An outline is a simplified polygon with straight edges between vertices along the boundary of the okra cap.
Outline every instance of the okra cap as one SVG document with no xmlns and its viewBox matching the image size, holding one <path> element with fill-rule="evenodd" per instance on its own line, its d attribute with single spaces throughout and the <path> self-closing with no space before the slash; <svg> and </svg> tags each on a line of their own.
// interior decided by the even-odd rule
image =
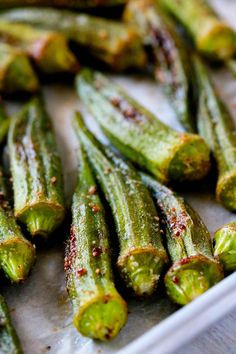
<svg viewBox="0 0 236 354">
<path fill-rule="evenodd" d="M 215 232 L 214 239 L 215 244 L 214 247 L 214 255 L 219 258 L 220 262 L 222 263 L 225 270 L 228 271 L 235 271 L 236 269 L 236 222 L 231 222 L 223 226 Z"/>
</svg>

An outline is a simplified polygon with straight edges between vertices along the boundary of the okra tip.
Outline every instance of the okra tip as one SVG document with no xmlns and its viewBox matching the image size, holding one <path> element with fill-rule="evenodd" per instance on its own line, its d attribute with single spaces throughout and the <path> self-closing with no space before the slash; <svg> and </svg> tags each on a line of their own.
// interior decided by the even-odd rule
<svg viewBox="0 0 236 354">
<path fill-rule="evenodd" d="M 214 239 L 214 255 L 219 259 L 223 266 L 226 271 L 235 271 L 236 269 L 236 221 L 223 225 L 223 226 L 215 232 Z"/>
<path fill-rule="evenodd" d="M 181 143 L 178 148 L 177 147 L 173 158 L 170 163 L 168 173 L 170 179 L 179 181 L 184 180 L 198 180 L 204 177 L 208 173 L 210 166 L 210 152 L 208 147 L 203 139 L 197 135 L 191 134 L 183 134 L 182 136 Z"/>
<path fill-rule="evenodd" d="M 185 258 L 180 261 L 175 263 L 170 269 L 167 273 L 165 277 L 165 282 L 166 290 L 168 295 L 172 300 L 178 304 L 183 305 L 187 304 L 205 292 L 223 278 L 223 270 L 220 264 L 215 260 L 200 255 L 196 255 Z"/>
<path fill-rule="evenodd" d="M 228 209 L 232 211 L 236 211 L 236 169 L 234 169 L 229 172 L 222 175 L 219 179 L 217 184 L 216 193 L 218 201 Z"/>
<path fill-rule="evenodd" d="M 34 246 L 26 240 L 20 239 L 16 237 L 7 242 L 4 243 L 4 250 L 0 250 L 1 266 L 5 273 L 11 281 L 18 283 L 23 282 L 27 278 L 30 271 L 35 261 L 35 254 L 36 254 Z"/>
<path fill-rule="evenodd" d="M 124 300 L 118 295 L 106 295 L 96 300 L 85 306 L 83 310 L 75 314 L 73 320 L 74 324 L 80 333 L 85 336 L 103 341 L 108 341 L 115 337 L 120 331 L 126 322 L 127 318 L 127 306 Z"/>
</svg>

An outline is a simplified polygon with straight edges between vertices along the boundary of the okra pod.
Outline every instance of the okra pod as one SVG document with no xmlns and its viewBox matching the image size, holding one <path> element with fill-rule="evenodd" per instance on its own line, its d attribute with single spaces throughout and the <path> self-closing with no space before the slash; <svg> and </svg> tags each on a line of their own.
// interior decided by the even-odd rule
<svg viewBox="0 0 236 354">
<path fill-rule="evenodd" d="M 2 170 L 0 170 L 0 268 L 2 268 L 8 278 L 12 281 L 18 283 L 24 281 L 27 277 L 35 261 L 35 249 L 31 243 L 27 240 L 24 237 L 19 226 L 17 224 L 12 211 L 8 202 L 6 199 L 6 193 L 4 184 L 4 180 Z"/>
<path fill-rule="evenodd" d="M 156 202 L 157 208 L 164 223 L 164 230 L 166 234 L 167 246 L 172 263 L 172 265 L 165 277 L 165 286 L 168 294 L 173 301 L 181 305 L 187 304 L 206 291 L 223 278 L 223 271 L 219 262 L 213 258 L 213 254 L 210 236 L 209 232 L 198 214 L 179 196 L 166 187 L 147 175 L 142 173 L 142 180 L 146 186 L 150 189 Z"/>
<path fill-rule="evenodd" d="M 205 65 L 198 57 L 195 57 L 194 62 L 195 62 L 196 76 L 198 81 L 199 101 L 199 105 L 197 119 L 198 130 L 200 135 L 205 139 L 211 149 L 217 164 L 219 174 L 217 183 L 216 192 L 217 199 L 228 209 L 234 211 L 236 210 L 236 202 L 235 198 L 236 190 L 236 142 L 235 138 L 236 134 L 236 129 L 232 118 L 225 105 L 220 101 L 211 81 Z"/>
<path fill-rule="evenodd" d="M 142 167 L 150 171 L 160 180 L 166 182 L 170 180 L 194 180 L 199 179 L 206 175 L 209 169 L 209 150 L 203 139 L 196 135 L 177 132 L 173 130 L 160 121 L 151 113 L 132 98 L 123 90 L 118 86 L 113 83 L 100 73 L 92 71 L 88 69 L 83 69 L 77 77 L 76 81 L 77 91 L 81 99 L 90 110 L 110 140 L 123 154 Z"/>
<path fill-rule="evenodd" d="M 124 279 L 126 286 L 132 289 L 135 295 L 140 296 L 152 294 L 156 288 L 160 275 L 167 260 L 167 256 L 162 243 L 158 219 L 154 204 L 148 191 L 143 185 L 139 176 L 129 163 L 123 160 L 108 149 L 104 150 L 86 128 L 80 116 L 76 116 L 75 121 L 76 132 L 82 145 L 86 151 L 87 155 L 103 191 L 111 208 L 116 227 L 117 234 L 120 250 L 117 265 L 120 275 Z"/>
<path fill-rule="evenodd" d="M 236 77 L 236 59 L 232 59 L 228 61 L 227 60 L 226 65 L 227 67 L 234 76 Z"/>
<path fill-rule="evenodd" d="M 154 65 L 155 76 L 157 80 L 162 86 L 179 119 L 188 132 L 195 132 L 194 122 L 192 118 L 192 94 L 191 67 L 189 57 L 190 52 L 177 33 L 174 24 L 170 20 L 156 4 L 155 0 L 133 0 L 128 3 L 124 13 L 124 19 L 135 26 L 139 29 L 145 45 L 151 48 L 151 54 Z"/>
<path fill-rule="evenodd" d="M 225 60 L 231 58 L 236 52 L 236 35 L 234 31 L 230 26 L 217 16 L 206 0 L 158 0 L 164 7 L 170 13 L 183 25 L 192 38 L 197 49 L 206 56 L 214 60 Z"/>
<path fill-rule="evenodd" d="M 0 297 L 0 350 L 1 354 L 23 354 L 23 353 L 19 339 L 11 321 L 10 314 L 8 307 L 4 298 L 1 294 Z"/>
<path fill-rule="evenodd" d="M 31 64 L 27 56 L 21 51 L 17 49 L 10 45 L 4 43 L 0 43 L 0 92 L 10 94 L 21 91 L 28 92 L 34 92 L 38 90 L 39 84 L 37 77 Z"/>
<path fill-rule="evenodd" d="M 65 268 L 67 280 L 67 289 L 72 302 L 74 315 L 73 320 L 75 326 L 82 335 L 101 340 L 109 340 L 116 336 L 125 323 L 127 318 L 127 306 L 125 302 L 116 290 L 113 280 L 110 255 L 109 234 L 105 218 L 105 212 L 100 198 L 98 194 L 98 188 L 90 167 L 84 150 L 80 147 L 80 168 L 77 187 L 73 197 L 72 212 L 72 223 L 70 237 L 66 250 L 65 263 Z"/>
<path fill-rule="evenodd" d="M 29 56 L 34 61 L 41 71 L 48 73 L 51 73 L 63 71 L 74 71 L 77 69 L 78 65 L 77 61 L 75 57 L 68 47 L 66 39 L 62 34 L 56 32 L 39 29 L 37 29 L 32 26 L 26 24 L 16 23 L 4 20 L 0 20 L 0 42 L 13 45 L 21 50 Z"/>
<path fill-rule="evenodd" d="M 60 225 L 64 218 L 65 214 L 62 169 L 61 162 L 57 150 L 54 133 L 52 129 L 50 120 L 40 99 L 34 98 L 17 114 L 12 121 L 10 126 L 8 138 L 10 161 L 13 182 L 15 215 L 22 223 L 26 225 L 32 236 L 40 235 L 46 237 L 56 229 Z"/>
<path fill-rule="evenodd" d="M 68 39 L 73 41 L 89 50 L 92 55 L 117 70 L 122 70 L 131 67 L 143 67 L 146 62 L 146 57 L 141 40 L 136 30 L 131 25 L 84 14 L 77 14 L 73 12 L 54 9 L 41 8 L 27 8 L 25 9 L 14 9 L 7 11 L 1 12 L 1 18 L 16 22 L 23 22 L 43 28 L 63 33 Z"/>
<path fill-rule="evenodd" d="M 234 221 L 224 225 L 215 232 L 214 239 L 214 253 L 215 257 L 218 257 L 223 266 L 226 271 L 235 271 L 236 269 L 236 222 Z"/>
<path fill-rule="evenodd" d="M 0 98 L 0 144 L 2 143 L 7 133 L 9 127 L 10 121 L 6 114 Z"/>
<path fill-rule="evenodd" d="M 84 9 L 98 7 L 104 7 L 117 6 L 125 4 L 128 0 L 68 0 L 14 0 L 1 0 L 0 5 L 0 9 L 1 9 L 19 6 L 42 6 L 57 7 L 80 9 Z"/>
</svg>

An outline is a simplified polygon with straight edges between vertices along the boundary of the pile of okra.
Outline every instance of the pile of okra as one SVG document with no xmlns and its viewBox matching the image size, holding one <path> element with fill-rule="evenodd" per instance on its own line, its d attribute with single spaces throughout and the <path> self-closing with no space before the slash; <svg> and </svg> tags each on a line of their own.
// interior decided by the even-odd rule
<svg viewBox="0 0 236 354">
<path fill-rule="evenodd" d="M 236 76 L 236 32 L 203 0 L 1 0 L 0 9 L 0 152 L 0 267 L 12 284 L 25 282 L 35 262 L 37 251 L 35 244 L 46 243 L 65 222 L 65 217 L 72 220 L 66 241 L 64 264 L 68 294 L 72 304 L 74 325 L 82 335 L 104 341 L 114 338 L 126 323 L 128 310 L 126 299 L 127 295 L 142 298 L 159 295 L 158 287 L 176 304 L 184 305 L 192 301 L 218 282 L 229 272 L 236 270 L 236 221 L 225 225 L 216 231 L 212 242 L 209 231 L 197 213 L 173 188 L 184 183 L 193 184 L 211 174 L 216 184 L 215 199 L 231 212 L 236 212 L 236 131 L 233 119 L 214 85 L 209 68 L 225 67 Z M 55 134 L 40 91 L 41 84 L 56 77 L 58 81 L 68 77 L 74 81 L 78 98 L 94 118 L 110 142 L 104 146 L 90 130 L 80 112 L 74 112 L 72 123 L 78 142 L 78 177 L 70 211 L 65 205 L 62 167 L 56 144 Z M 130 73 L 135 71 L 151 76 L 162 89 L 184 129 L 180 132 L 162 122 L 108 77 L 110 72 Z M 5 299 L 0 295 L 0 353 L 22 353 L 19 339 L 13 327 Z M 11 117 L 7 114 L 4 103 L 5 99 L 18 99 L 20 96 L 22 108 Z"/>
</svg>

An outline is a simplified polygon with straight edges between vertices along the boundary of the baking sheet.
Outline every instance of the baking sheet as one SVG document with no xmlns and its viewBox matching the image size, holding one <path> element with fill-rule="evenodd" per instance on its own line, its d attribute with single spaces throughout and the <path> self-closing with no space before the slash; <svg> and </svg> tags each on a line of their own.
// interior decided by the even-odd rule
<svg viewBox="0 0 236 354">
<path fill-rule="evenodd" d="M 30 277 L 26 283 L 21 285 L 4 286 L 3 292 L 6 297 L 12 312 L 12 317 L 22 342 L 25 354 L 39 354 L 43 353 L 62 354 L 103 354 L 116 353 L 151 328 L 166 318 L 171 319 L 170 315 L 175 312 L 180 322 L 181 314 L 184 310 L 191 319 L 191 311 L 199 302 L 202 307 L 205 300 L 209 298 L 207 294 L 184 309 L 176 312 L 177 307 L 169 302 L 168 298 L 162 298 L 159 293 L 151 299 L 143 302 L 133 300 L 129 301 L 129 308 L 130 312 L 128 322 L 117 338 L 109 343 L 102 344 L 80 336 L 73 327 L 71 318 L 72 310 L 65 289 L 65 282 L 63 270 L 63 245 L 54 244 L 48 249 L 38 251 L 37 262 Z M 77 142 L 71 126 L 71 118 L 74 110 L 83 109 L 73 89 L 60 85 L 44 87 L 44 94 L 48 109 L 52 117 L 65 172 L 65 184 L 66 196 L 69 203 L 75 185 L 77 170 Z M 145 78 L 136 76 L 128 79 L 124 77 L 114 77 L 114 79 L 127 89 L 137 99 L 164 121 L 177 129 L 182 130 L 176 119 L 174 114 L 165 98 L 154 82 Z M 199 213 L 212 233 L 224 223 L 235 219 L 235 215 L 223 209 L 214 199 L 214 194 L 207 192 L 207 185 L 200 188 L 198 184 L 193 189 L 184 195 L 189 202 Z M 230 109 L 236 120 L 236 83 L 228 73 L 221 71 L 215 77 L 219 89 L 229 105 Z M 229 18 L 232 24 L 236 25 L 236 1 L 214 0 L 215 7 Z M 83 111 L 91 129 L 102 137 L 97 125 L 87 113 Z M 228 286 L 231 280 L 227 278 L 226 285 L 222 284 L 213 290 L 217 294 L 212 298 L 217 302 L 218 288 L 222 290 Z M 151 341 L 141 337 L 141 342 L 151 353 L 151 349 L 147 346 Z M 134 349 L 129 349 L 126 353 L 139 353 Z M 193 326 L 195 335 L 200 327 L 198 322 L 198 327 Z M 161 324 L 155 328 L 164 328 Z M 65 231 L 61 229 L 58 233 Z M 14 108 L 11 103 L 10 108 Z"/>
</svg>

